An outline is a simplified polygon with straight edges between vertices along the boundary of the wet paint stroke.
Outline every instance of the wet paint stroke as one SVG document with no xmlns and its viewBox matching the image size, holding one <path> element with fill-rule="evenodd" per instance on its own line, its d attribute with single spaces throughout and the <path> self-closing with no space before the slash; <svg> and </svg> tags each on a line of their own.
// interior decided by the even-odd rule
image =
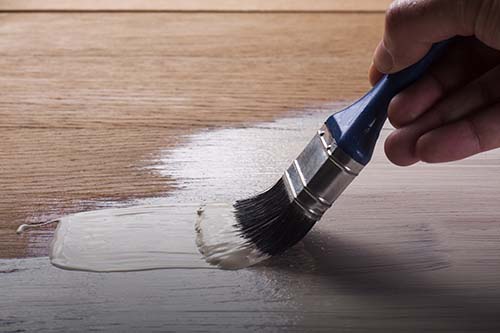
<svg viewBox="0 0 500 333">
<path fill-rule="evenodd" d="M 51 263 L 57 267 L 74 270 L 101 272 L 132 271 L 158 269 L 193 269 L 210 268 L 200 257 L 193 240 L 193 212 L 197 206 L 174 204 L 176 205 L 139 206 L 127 208 L 106 209 L 70 215 L 61 219 L 51 244 L 50 257 Z"/>
</svg>

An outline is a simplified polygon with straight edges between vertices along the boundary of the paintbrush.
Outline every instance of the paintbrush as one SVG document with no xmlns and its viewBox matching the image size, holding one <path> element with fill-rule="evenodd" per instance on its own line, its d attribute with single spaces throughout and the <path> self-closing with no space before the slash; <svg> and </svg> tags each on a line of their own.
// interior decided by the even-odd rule
<svg viewBox="0 0 500 333">
<path fill-rule="evenodd" d="M 262 193 L 249 198 L 236 201 L 229 212 L 218 206 L 208 206 L 200 208 L 196 227 L 198 248 L 207 262 L 225 269 L 236 269 L 253 265 L 269 257 L 283 252 L 301 240 L 370 161 L 382 127 L 387 118 L 387 109 L 392 98 L 421 77 L 433 62 L 438 59 L 451 41 L 447 40 L 433 45 L 425 57 L 415 64 L 397 73 L 384 76 L 367 94 L 350 106 L 330 116 L 312 139 L 274 186 Z M 214 234 L 210 228 L 204 228 L 205 221 L 223 221 L 226 226 Z"/>
<path fill-rule="evenodd" d="M 434 61 L 440 57 L 451 40 L 447 40 L 433 45 L 428 54 L 417 63 L 397 73 L 384 76 L 367 94 L 350 106 L 330 116 L 309 143 L 274 186 L 262 193 L 249 198 L 236 201 L 234 205 L 235 222 L 234 227 L 239 235 L 244 241 L 245 247 L 258 252 L 258 256 L 267 257 L 281 253 L 301 240 L 368 163 L 371 159 L 375 145 L 387 116 L 387 110 L 389 103 L 394 96 L 420 78 Z"/>
</svg>

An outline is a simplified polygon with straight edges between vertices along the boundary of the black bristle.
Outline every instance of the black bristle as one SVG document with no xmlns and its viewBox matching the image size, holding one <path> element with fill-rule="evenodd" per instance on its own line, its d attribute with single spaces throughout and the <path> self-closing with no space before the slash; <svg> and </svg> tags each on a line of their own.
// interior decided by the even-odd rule
<svg viewBox="0 0 500 333">
<path fill-rule="evenodd" d="M 317 220 L 313 220 L 304 214 L 304 210 L 294 201 L 290 201 L 283 179 L 280 179 L 276 184 L 267 191 L 250 198 L 239 200 L 234 203 L 235 215 L 237 223 L 237 228 L 240 229 L 241 236 L 256 246 L 260 251 L 269 255 L 275 255 L 283 252 L 301 240 L 309 231 Z"/>
</svg>

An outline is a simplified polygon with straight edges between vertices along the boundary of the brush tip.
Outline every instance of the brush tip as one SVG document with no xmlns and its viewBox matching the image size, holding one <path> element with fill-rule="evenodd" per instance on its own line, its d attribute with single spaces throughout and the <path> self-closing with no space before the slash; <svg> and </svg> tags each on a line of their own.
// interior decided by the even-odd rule
<svg viewBox="0 0 500 333">
<path fill-rule="evenodd" d="M 247 199 L 237 201 L 234 205 L 236 219 L 242 236 L 257 247 L 261 251 L 270 256 L 282 253 L 300 241 L 310 230 L 317 220 L 310 217 L 298 203 L 295 199 L 291 199 L 283 179 L 280 179 L 275 185 L 268 190 L 262 193 Z"/>
<path fill-rule="evenodd" d="M 253 244 L 241 236 L 234 213 L 233 205 L 220 203 L 221 204 L 208 204 L 199 208 L 197 212 L 197 219 L 195 227 L 196 235 L 196 242 L 198 249 L 207 263 L 218 267 L 222 269 L 232 270 L 239 269 L 254 265 L 270 257 L 262 252 Z"/>
<path fill-rule="evenodd" d="M 297 202 L 289 196 L 284 182 L 281 178 L 275 185 L 265 192 L 249 198 L 236 201 L 233 205 L 225 204 L 213 204 L 202 206 L 197 210 L 196 241 L 199 250 L 207 262 L 223 269 L 238 269 L 254 265 L 274 255 L 281 254 L 301 240 L 309 231 L 317 220 L 311 218 Z"/>
</svg>

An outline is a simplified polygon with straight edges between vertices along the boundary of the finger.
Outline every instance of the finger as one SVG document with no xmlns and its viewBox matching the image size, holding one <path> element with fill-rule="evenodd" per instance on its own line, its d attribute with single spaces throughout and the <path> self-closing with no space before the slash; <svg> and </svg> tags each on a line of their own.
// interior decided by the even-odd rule
<svg viewBox="0 0 500 333">
<path fill-rule="evenodd" d="M 497 87 L 497 84 L 500 80 L 500 65 L 485 74 L 468 85 L 460 89 L 443 100 L 409 125 L 398 129 L 389 135 L 385 143 L 385 151 L 388 158 L 395 164 L 403 166 L 410 165 L 419 161 L 421 157 L 416 149 L 417 143 L 425 133 L 446 125 L 467 116 L 470 113 L 483 108 L 500 101 L 500 91 Z"/>
<path fill-rule="evenodd" d="M 399 166 L 408 166 L 418 162 L 419 158 L 416 153 L 416 143 L 420 136 L 426 132 L 415 126 L 409 126 L 404 128 L 396 130 L 389 134 L 385 141 L 384 146 L 385 153 L 388 159 L 393 163 Z"/>
<path fill-rule="evenodd" d="M 370 84 L 373 86 L 382 78 L 384 74 L 383 74 L 377 70 L 377 69 L 372 62 L 369 68 L 368 76 L 369 78 Z"/>
<path fill-rule="evenodd" d="M 500 147 L 500 104 L 497 104 L 466 118 L 431 131 L 420 137 L 416 145 L 416 156 L 419 160 L 430 163 L 447 162 L 461 159 L 489 150 Z"/>
<path fill-rule="evenodd" d="M 381 73 L 394 73 L 415 63 L 428 52 L 432 44 L 457 35 L 468 36 L 474 35 L 475 20 L 480 9 L 481 1 L 431 0 L 412 1 L 408 0 L 400 0 L 392 3 L 386 14 L 385 34 L 382 41 L 376 49 L 374 57 L 374 64 Z"/>
<path fill-rule="evenodd" d="M 396 96 L 391 102 L 388 109 L 388 116 L 391 123 L 397 128 L 405 126 L 413 122 L 445 96 L 462 86 L 467 82 L 476 79 L 499 63 L 500 59 L 500 53 L 483 45 L 474 41 L 471 42 L 467 41 L 452 46 L 447 54 L 437 63 L 418 81 Z M 454 103 L 453 107 L 457 110 L 463 109 L 461 103 Z M 497 74 L 492 78 L 486 81 L 498 80 Z M 444 103 L 443 108 L 452 108 Z M 454 101 L 457 99 L 445 99 L 448 101 Z"/>
<path fill-rule="evenodd" d="M 438 126 L 456 121 L 470 113 L 488 106 L 497 102 L 500 100 L 500 89 L 497 88 L 500 81 L 500 65 L 489 71 L 479 78 L 473 81 L 441 101 L 432 108 L 431 112 L 435 114 L 435 121 Z"/>
</svg>

